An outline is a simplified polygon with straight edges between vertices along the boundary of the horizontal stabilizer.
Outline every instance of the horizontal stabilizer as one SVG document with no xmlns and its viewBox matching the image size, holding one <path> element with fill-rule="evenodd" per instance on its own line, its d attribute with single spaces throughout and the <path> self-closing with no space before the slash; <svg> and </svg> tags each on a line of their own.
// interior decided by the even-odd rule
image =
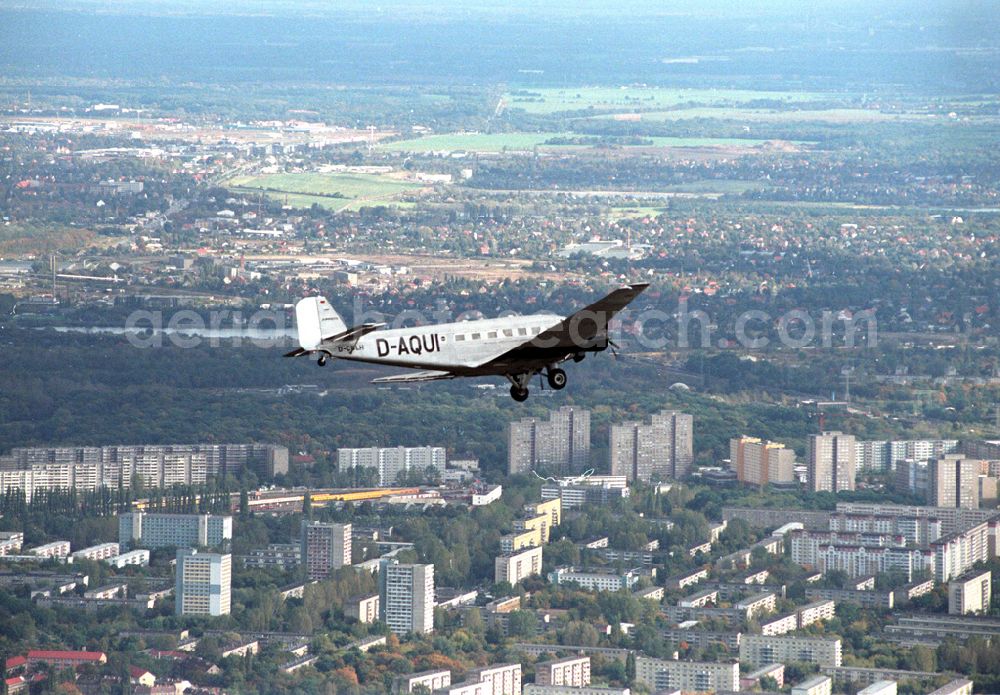
<svg viewBox="0 0 1000 695">
<path fill-rule="evenodd" d="M 336 335 L 323 338 L 325 342 L 355 342 L 363 336 L 385 325 L 384 323 L 368 323 L 353 327 Z"/>
<path fill-rule="evenodd" d="M 310 351 L 300 347 L 289 352 L 284 354 L 284 357 L 295 357 L 303 355 L 309 354 Z"/>
<path fill-rule="evenodd" d="M 380 384 L 386 383 L 390 384 L 397 383 L 407 383 L 449 379 L 454 378 L 455 374 L 444 371 L 436 371 L 433 370 L 410 373 L 406 373 L 373 379 L 371 383 Z"/>
</svg>

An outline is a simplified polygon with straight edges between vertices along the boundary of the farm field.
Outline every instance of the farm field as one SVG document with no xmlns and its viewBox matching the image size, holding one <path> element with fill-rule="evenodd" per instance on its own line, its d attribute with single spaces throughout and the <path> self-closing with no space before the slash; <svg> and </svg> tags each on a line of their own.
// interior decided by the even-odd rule
<svg viewBox="0 0 1000 695">
<path fill-rule="evenodd" d="M 639 109 L 650 110 L 671 108 L 688 103 L 706 106 L 724 106 L 746 104 L 757 101 L 778 101 L 788 103 L 807 103 L 836 98 L 836 95 L 813 92 L 663 88 L 649 87 L 584 87 L 580 88 L 531 88 L 512 91 L 505 95 L 509 108 L 522 109 L 528 113 L 545 114 L 589 109 L 628 112 Z"/>
<path fill-rule="evenodd" d="M 572 137 L 572 133 L 558 132 L 543 132 L 541 133 L 459 133 L 432 135 L 413 139 L 379 144 L 377 148 L 387 151 L 421 153 L 444 151 L 498 152 L 505 150 L 530 150 L 553 138 L 564 137 Z M 566 149 L 580 146 L 567 145 L 545 145 L 545 149 Z"/>
<path fill-rule="evenodd" d="M 548 132 L 544 133 L 502 133 L 494 134 L 472 133 L 461 133 L 434 135 L 409 140 L 380 144 L 378 148 L 386 151 L 419 153 L 464 151 L 479 152 L 527 151 L 537 148 L 547 150 L 571 150 L 597 146 L 597 136 L 581 134 Z M 734 146 L 751 147 L 763 144 L 765 140 L 745 138 L 672 137 L 666 136 L 644 138 L 652 144 L 640 145 L 627 145 L 623 147 L 691 148 L 706 147 L 729 147 Z M 554 138 L 567 138 L 578 137 L 594 141 L 596 145 L 578 144 L 544 144 Z"/>
<path fill-rule="evenodd" d="M 261 193 L 273 199 L 284 201 L 295 207 L 309 207 L 314 204 L 333 210 L 355 210 L 363 206 L 380 205 L 408 206 L 407 202 L 395 199 L 402 194 L 423 188 L 420 184 L 372 174 L 304 173 L 287 173 L 255 176 L 237 176 L 227 181 L 226 185 L 236 192 L 256 194 Z"/>
</svg>

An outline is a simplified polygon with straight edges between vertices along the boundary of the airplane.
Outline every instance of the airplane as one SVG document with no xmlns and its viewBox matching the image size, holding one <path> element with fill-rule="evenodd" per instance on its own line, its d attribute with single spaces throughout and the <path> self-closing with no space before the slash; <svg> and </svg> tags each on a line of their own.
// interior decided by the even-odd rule
<svg viewBox="0 0 1000 695">
<path fill-rule="evenodd" d="M 466 377 L 503 376 L 511 382 L 510 396 L 520 403 L 528 399 L 530 378 L 544 370 L 548 385 L 555 390 L 563 389 L 567 382 L 566 372 L 557 365 L 570 359 L 579 363 L 588 352 L 600 352 L 615 346 L 608 334 L 608 325 L 612 318 L 648 287 L 650 283 L 635 283 L 622 286 L 601 299 L 566 317 L 553 314 L 515 316 L 381 330 L 385 323 L 366 323 L 349 329 L 325 297 L 308 297 L 296 302 L 295 313 L 300 347 L 287 353 L 285 357 L 318 355 L 317 364 L 322 367 L 332 358 L 425 370 L 373 379 L 376 384 L 410 383 Z"/>
</svg>

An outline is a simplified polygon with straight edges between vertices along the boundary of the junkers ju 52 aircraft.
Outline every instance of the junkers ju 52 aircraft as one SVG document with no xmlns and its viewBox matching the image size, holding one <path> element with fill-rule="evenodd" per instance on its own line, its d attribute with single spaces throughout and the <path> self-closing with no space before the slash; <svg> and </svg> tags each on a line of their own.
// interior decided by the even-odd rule
<svg viewBox="0 0 1000 695">
<path fill-rule="evenodd" d="M 568 376 L 558 365 L 567 360 L 581 361 L 588 352 L 600 352 L 614 345 L 608 334 L 608 324 L 613 317 L 648 287 L 648 283 L 637 283 L 620 287 L 596 302 L 567 317 L 543 314 L 476 320 L 394 329 L 379 330 L 384 324 L 367 323 L 349 329 L 324 296 L 304 298 L 296 304 L 296 322 L 300 347 L 287 353 L 286 357 L 318 355 L 317 362 L 321 367 L 331 358 L 425 370 L 374 379 L 373 383 L 406 383 L 466 377 L 503 376 L 511 382 L 510 395 L 518 402 L 527 400 L 530 378 L 544 371 L 549 386 L 556 390 L 564 388 Z"/>
</svg>

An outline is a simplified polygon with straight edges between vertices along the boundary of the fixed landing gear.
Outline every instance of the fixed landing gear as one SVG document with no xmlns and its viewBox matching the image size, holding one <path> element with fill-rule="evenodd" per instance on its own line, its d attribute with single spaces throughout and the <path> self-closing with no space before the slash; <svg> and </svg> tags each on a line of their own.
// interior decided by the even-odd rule
<svg viewBox="0 0 1000 695">
<path fill-rule="evenodd" d="M 567 378 L 565 371 L 560 368 L 553 368 L 548 370 L 546 375 L 548 384 L 553 390 L 561 390 L 566 386 Z"/>
<path fill-rule="evenodd" d="M 317 361 L 317 365 L 321 367 L 325 366 L 327 364 L 328 358 L 325 354 L 319 357 Z"/>
<path fill-rule="evenodd" d="M 513 399 L 518 402 L 524 402 L 529 397 L 529 390 L 525 387 L 520 387 L 515 384 L 510 387 L 510 394 Z"/>
<path fill-rule="evenodd" d="M 515 375 L 508 374 L 506 376 L 511 383 L 510 394 L 513 399 L 518 402 L 523 402 L 528 398 L 529 394 L 528 384 L 532 376 L 529 372 Z"/>
</svg>

